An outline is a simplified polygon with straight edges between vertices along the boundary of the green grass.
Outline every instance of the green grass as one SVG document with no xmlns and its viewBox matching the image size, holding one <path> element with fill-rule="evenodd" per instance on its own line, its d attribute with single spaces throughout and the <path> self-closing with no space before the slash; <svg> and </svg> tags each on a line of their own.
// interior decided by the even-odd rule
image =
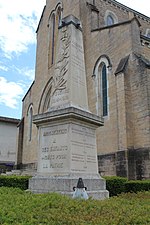
<svg viewBox="0 0 150 225">
<path fill-rule="evenodd" d="M 150 224 L 150 192 L 129 193 L 123 194 L 118 197 L 112 197 L 108 199 L 102 201 L 92 200 L 90 199 L 86 201 L 82 200 L 74 200 L 68 197 L 59 195 L 55 193 L 51 194 L 34 194 L 15 188 L 7 188 L 2 187 L 0 190 L 0 224 L 7 225 L 7 224 L 22 225 L 65 225 L 125 225 L 138 224 L 142 225 L 146 224 Z"/>
</svg>

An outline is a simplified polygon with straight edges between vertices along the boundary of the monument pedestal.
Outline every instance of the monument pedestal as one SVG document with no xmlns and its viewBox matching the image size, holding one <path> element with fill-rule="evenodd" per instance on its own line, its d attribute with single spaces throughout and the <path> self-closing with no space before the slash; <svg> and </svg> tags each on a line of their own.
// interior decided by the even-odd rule
<svg viewBox="0 0 150 225">
<path fill-rule="evenodd" d="M 101 178 L 98 172 L 97 154 L 96 141 L 96 128 L 102 125 L 102 122 L 99 117 L 93 114 L 74 107 L 69 107 L 69 108 L 58 110 L 52 111 L 44 114 L 38 115 L 34 117 L 34 122 L 37 126 L 39 130 L 39 140 L 38 159 L 38 163 L 37 176 L 30 179 L 29 184 L 29 188 L 32 192 L 36 193 L 53 192 L 57 192 L 69 195 L 73 195 L 73 189 L 77 184 L 79 178 L 82 178 L 87 189 L 88 195 L 94 198 L 98 199 L 102 199 L 108 197 L 108 191 L 106 191 L 106 187 L 105 180 Z"/>
</svg>

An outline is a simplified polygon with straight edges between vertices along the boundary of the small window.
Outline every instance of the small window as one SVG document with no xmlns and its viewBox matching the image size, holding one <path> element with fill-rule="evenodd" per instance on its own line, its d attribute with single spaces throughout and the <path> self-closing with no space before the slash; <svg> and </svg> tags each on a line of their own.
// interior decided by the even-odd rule
<svg viewBox="0 0 150 225">
<path fill-rule="evenodd" d="M 114 24 L 114 20 L 112 16 L 108 15 L 107 18 L 107 25 L 109 26 Z"/>
<path fill-rule="evenodd" d="M 146 29 L 145 36 L 149 38 L 150 38 L 150 29 Z"/>
<path fill-rule="evenodd" d="M 33 110 L 31 105 L 28 112 L 28 117 L 29 129 L 28 134 L 29 134 L 28 138 L 29 136 L 29 141 L 31 141 L 32 135 L 32 128 L 33 114 Z"/>
<path fill-rule="evenodd" d="M 146 32 L 146 37 L 150 38 L 150 29 L 147 29 Z"/>
<path fill-rule="evenodd" d="M 118 19 L 115 13 L 111 11 L 107 10 L 106 9 L 104 20 L 104 22 L 106 26 L 110 26 L 114 24 L 118 23 Z"/>
</svg>

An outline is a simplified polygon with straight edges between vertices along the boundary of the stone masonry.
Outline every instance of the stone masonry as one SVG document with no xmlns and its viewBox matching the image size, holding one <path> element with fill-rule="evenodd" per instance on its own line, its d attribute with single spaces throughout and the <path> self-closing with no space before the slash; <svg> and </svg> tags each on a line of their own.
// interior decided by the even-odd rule
<svg viewBox="0 0 150 225">
<path fill-rule="evenodd" d="M 92 113 L 103 117 L 104 121 L 104 126 L 97 129 L 98 163 L 99 172 L 103 175 L 116 175 L 126 177 L 130 179 L 146 179 L 150 177 L 150 60 L 150 37 L 146 35 L 150 29 L 150 18 L 125 6 L 114 0 L 72 0 L 74 1 L 66 0 L 47 0 L 37 30 L 37 50 L 35 80 L 27 92 L 23 100 L 23 109 L 20 139 L 19 148 L 20 156 L 18 164 L 24 169 L 37 169 L 37 154 L 38 132 L 37 126 L 31 123 L 32 116 L 46 112 L 50 100 L 51 86 L 51 82 L 54 75 L 55 62 L 58 51 L 58 33 L 59 25 L 63 23 L 63 18 L 72 15 L 79 20 L 82 28 L 87 89 L 88 103 L 89 109 Z M 102 81 L 102 66 L 106 64 L 107 98 L 107 115 L 103 116 L 103 106 Z M 53 16 L 55 16 L 55 30 L 53 31 L 54 26 Z M 112 20 L 110 25 L 108 19 Z M 53 64 L 51 58 L 54 58 Z"/>
</svg>

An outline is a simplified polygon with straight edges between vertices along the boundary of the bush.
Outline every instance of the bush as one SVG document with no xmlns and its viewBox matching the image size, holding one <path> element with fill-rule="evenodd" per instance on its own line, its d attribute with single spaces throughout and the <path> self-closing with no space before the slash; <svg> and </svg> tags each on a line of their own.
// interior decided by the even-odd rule
<svg viewBox="0 0 150 225">
<path fill-rule="evenodd" d="M 142 191 L 149 191 L 150 189 L 150 180 L 145 180 L 141 181 L 138 180 L 134 181 L 127 181 L 125 184 L 125 192 L 134 192 L 136 193 Z"/>
<path fill-rule="evenodd" d="M 28 188 L 29 176 L 8 176 L 0 175 L 0 187 L 10 187 L 19 188 L 23 190 L 29 189 Z"/>
<path fill-rule="evenodd" d="M 150 192 L 132 193 L 121 194 L 119 197 L 114 197 L 101 201 L 89 199 L 88 201 L 82 200 L 74 199 L 54 193 L 44 194 L 33 194 L 29 192 L 22 191 L 21 189 L 10 188 L 6 188 L 2 187 L 4 188 L 0 188 L 0 202 L 1 206 L 0 215 L 0 224 L 23 225 L 38 225 L 36 224 L 45 225 L 43 224 L 52 225 L 100 225 L 137 224 L 141 224 L 143 225 L 150 224 L 150 207 L 149 209 L 150 201 Z"/>
<path fill-rule="evenodd" d="M 106 180 L 106 188 L 109 192 L 109 196 L 112 197 L 110 196 L 115 196 L 123 192 L 125 192 L 125 183 L 127 182 L 127 178 L 113 176 L 111 177 L 107 176 L 103 178 Z"/>
</svg>

